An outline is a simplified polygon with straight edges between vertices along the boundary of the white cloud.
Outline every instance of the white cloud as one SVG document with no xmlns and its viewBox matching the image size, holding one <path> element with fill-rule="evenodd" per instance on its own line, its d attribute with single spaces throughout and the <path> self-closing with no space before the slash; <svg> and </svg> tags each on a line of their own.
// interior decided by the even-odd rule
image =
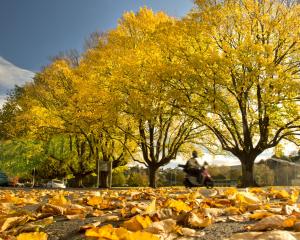
<svg viewBox="0 0 300 240">
<path fill-rule="evenodd" d="M 26 82 L 31 81 L 34 75 L 34 73 L 28 70 L 23 69 L 18 67 L 6 60 L 2 57 L 0 55 L 0 105 L 1 107 L 4 102 L 8 92 L 12 89 L 13 89 L 15 85 L 19 85 L 20 86 L 24 84 Z"/>
</svg>

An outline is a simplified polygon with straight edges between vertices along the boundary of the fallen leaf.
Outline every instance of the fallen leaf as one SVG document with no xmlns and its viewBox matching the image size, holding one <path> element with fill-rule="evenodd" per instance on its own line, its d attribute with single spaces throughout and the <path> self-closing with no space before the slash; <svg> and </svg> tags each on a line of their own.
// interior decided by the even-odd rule
<svg viewBox="0 0 300 240">
<path fill-rule="evenodd" d="M 47 233 L 41 232 L 33 232 L 29 233 L 21 233 L 21 234 L 17 236 L 17 240 L 47 240 L 48 238 L 48 237 Z"/>
<path fill-rule="evenodd" d="M 196 214 L 192 212 L 189 212 L 186 216 L 184 220 L 183 221 L 185 225 L 194 228 L 201 228 L 206 227 L 212 224 L 212 220 L 211 216 L 207 215 L 206 216 L 204 215 L 199 216 Z"/>
<path fill-rule="evenodd" d="M 152 221 L 149 216 L 145 215 L 147 216 L 136 215 L 138 216 L 133 217 L 127 221 L 124 222 L 122 226 L 131 231 L 139 231 L 149 227 L 152 223 Z"/>
<path fill-rule="evenodd" d="M 190 206 L 187 205 L 187 204 L 180 200 L 169 199 L 165 202 L 164 207 L 169 208 L 171 208 L 178 212 L 184 211 L 188 211 L 192 210 Z"/>
<path fill-rule="evenodd" d="M 258 211 L 260 212 L 256 212 L 250 215 L 249 218 L 251 220 L 260 220 L 260 219 L 268 217 L 273 215 L 274 214 L 266 211 Z"/>
<path fill-rule="evenodd" d="M 144 231 L 149 232 L 154 234 L 169 233 L 175 230 L 176 224 L 176 220 L 172 219 L 168 219 L 161 221 L 152 223 L 149 227 L 144 230 Z"/>
<path fill-rule="evenodd" d="M 255 231 L 261 231 L 271 229 L 281 229 L 289 226 L 290 221 L 284 222 L 288 219 L 284 216 L 278 215 L 274 215 L 261 219 L 260 221 L 249 227 L 250 230 Z"/>
<path fill-rule="evenodd" d="M 250 192 L 238 192 L 236 195 L 236 201 L 241 204 L 256 204 L 261 203 L 261 200 L 254 194 Z"/>
<path fill-rule="evenodd" d="M 274 230 L 276 231 L 263 232 L 265 233 L 257 232 L 253 232 L 237 233 L 233 234 L 229 239 L 230 240 L 246 240 L 244 239 L 251 240 L 295 240 L 300 239 L 294 233 L 286 231 L 278 230 Z"/>
<path fill-rule="evenodd" d="M 85 231 L 85 230 L 98 227 L 101 223 L 100 221 L 95 221 L 97 222 L 90 223 L 80 227 L 80 231 Z"/>
<path fill-rule="evenodd" d="M 20 217 L 10 217 L 5 219 L 1 227 L 0 232 L 6 231 L 6 230 L 17 226 L 21 224 L 21 225 L 26 223 L 29 219 L 28 216 L 22 216 Z"/>
<path fill-rule="evenodd" d="M 144 212 L 144 214 L 148 214 L 149 215 L 155 212 L 156 210 L 156 198 L 154 198 L 149 205 L 150 206 L 147 206 Z"/>
<path fill-rule="evenodd" d="M 56 194 L 58 195 L 54 195 L 52 198 L 51 197 L 48 201 L 49 204 L 61 206 L 71 203 L 65 198 L 66 197 L 62 194 Z"/>
</svg>

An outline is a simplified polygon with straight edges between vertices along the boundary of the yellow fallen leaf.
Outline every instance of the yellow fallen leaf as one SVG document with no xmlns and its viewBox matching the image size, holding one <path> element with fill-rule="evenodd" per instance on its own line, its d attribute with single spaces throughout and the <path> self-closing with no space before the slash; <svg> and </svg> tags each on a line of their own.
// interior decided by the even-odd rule
<svg viewBox="0 0 300 240">
<path fill-rule="evenodd" d="M 225 214 L 228 215 L 239 215 L 243 213 L 244 212 L 241 208 L 235 207 L 228 207 L 224 209 Z"/>
<path fill-rule="evenodd" d="M 194 228 L 201 228 L 206 227 L 212 224 L 212 220 L 211 216 L 207 215 L 208 216 L 202 215 L 198 216 L 198 215 L 192 212 L 189 212 L 186 216 L 183 221 L 186 226 Z"/>
<path fill-rule="evenodd" d="M 266 193 L 262 188 L 251 188 L 250 187 L 249 192 L 256 194 L 262 195 Z"/>
<path fill-rule="evenodd" d="M 17 236 L 17 240 L 47 240 L 48 238 L 48 237 L 47 233 L 41 232 L 33 232 L 29 233 L 21 233 L 21 234 Z"/>
<path fill-rule="evenodd" d="M 230 187 L 231 188 L 227 188 L 223 193 L 224 195 L 228 197 L 228 199 L 230 199 L 234 197 L 235 197 L 236 193 L 238 192 L 236 188 Z"/>
<path fill-rule="evenodd" d="M 125 240 L 140 240 L 138 239 L 143 240 L 160 240 L 160 238 L 159 237 L 147 232 L 141 232 L 137 231 L 139 232 L 134 232 L 130 234 L 128 238 L 124 239 Z M 121 240 L 123 240 L 123 238 L 118 238 Z"/>
<path fill-rule="evenodd" d="M 110 225 L 106 225 L 99 228 L 93 227 L 95 228 L 87 229 L 86 233 L 85 231 L 85 236 L 90 237 L 97 237 L 101 239 L 117 240 L 119 239 L 117 235 L 116 234 L 115 230 L 112 225 L 108 224 Z"/>
<path fill-rule="evenodd" d="M 124 222 L 122 226 L 131 231 L 137 231 L 142 230 L 149 227 L 152 223 L 152 221 L 148 215 L 144 216 L 138 215 L 133 217 L 127 221 Z"/>
<path fill-rule="evenodd" d="M 271 187 L 269 191 L 269 195 L 274 198 L 281 199 L 286 199 L 290 198 L 290 197 L 289 193 L 285 190 L 284 189 L 278 190 L 274 189 L 276 188 Z"/>
<path fill-rule="evenodd" d="M 169 208 L 171 208 L 178 212 L 184 211 L 188 211 L 192 210 L 192 208 L 182 201 L 180 200 L 169 199 L 165 202 L 164 207 Z"/>
<path fill-rule="evenodd" d="M 269 217 L 270 216 L 274 214 L 269 212 L 263 211 L 258 212 L 254 213 L 249 216 L 249 219 L 254 220 L 259 220 L 263 218 Z"/>
<path fill-rule="evenodd" d="M 59 195 L 55 195 L 47 201 L 49 202 L 47 203 L 54 205 L 62 206 L 68 204 L 69 204 L 69 202 L 65 197 L 63 194 L 57 194 Z"/>
<path fill-rule="evenodd" d="M 294 226 L 297 220 L 297 218 L 293 216 L 292 216 L 288 217 L 288 218 L 284 220 L 283 225 L 284 228 L 290 228 Z"/>
<path fill-rule="evenodd" d="M 253 204 L 257 204 L 261 202 L 259 198 L 254 194 L 250 192 L 238 192 L 236 195 L 236 201 L 241 204 L 247 204 L 245 205 L 250 204 L 248 205 Z"/>
<path fill-rule="evenodd" d="M 288 199 L 290 197 L 289 193 L 285 190 L 284 189 L 279 191 L 275 194 L 275 198 L 279 198 L 280 200 L 280 198 L 284 199 Z"/>
<path fill-rule="evenodd" d="M 151 202 L 146 208 L 145 210 L 145 214 L 149 214 L 147 215 L 151 214 L 156 211 L 156 198 L 154 198 Z"/>
<path fill-rule="evenodd" d="M 94 196 L 90 198 L 87 203 L 88 205 L 93 206 L 101 205 L 101 204 L 103 200 L 103 198 L 99 196 Z"/>
<path fill-rule="evenodd" d="M 114 229 L 112 225 L 106 225 L 99 228 L 95 228 L 89 229 L 86 231 L 85 235 L 89 237 L 97 237 L 98 239 L 113 240 L 139 240 L 137 239 L 146 240 L 158 240 L 160 239 L 156 236 L 148 232 L 138 232 L 140 231 L 134 232 L 130 232 L 128 231 L 124 228 L 115 228 Z"/>
<path fill-rule="evenodd" d="M 292 190 L 290 197 L 289 204 L 292 204 L 297 202 L 299 197 L 299 191 L 294 189 L 295 190 Z"/>
</svg>

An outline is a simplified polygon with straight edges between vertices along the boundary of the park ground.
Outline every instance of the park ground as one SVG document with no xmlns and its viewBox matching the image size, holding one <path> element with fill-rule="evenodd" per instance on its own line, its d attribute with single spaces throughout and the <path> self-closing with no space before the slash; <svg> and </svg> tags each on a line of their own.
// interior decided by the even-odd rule
<svg viewBox="0 0 300 240">
<path fill-rule="evenodd" d="M 0 239 L 11 240 L 15 239 L 20 240 L 47 239 L 51 240 L 108 239 L 114 240 L 119 239 L 185 239 L 300 239 L 300 209 L 298 203 L 298 195 L 300 188 L 296 187 L 288 187 L 252 188 L 247 189 L 225 188 L 206 189 L 202 188 L 188 189 L 180 187 L 169 187 L 156 189 L 146 188 L 114 189 L 109 190 L 87 189 L 26 189 L 0 188 Z"/>
</svg>

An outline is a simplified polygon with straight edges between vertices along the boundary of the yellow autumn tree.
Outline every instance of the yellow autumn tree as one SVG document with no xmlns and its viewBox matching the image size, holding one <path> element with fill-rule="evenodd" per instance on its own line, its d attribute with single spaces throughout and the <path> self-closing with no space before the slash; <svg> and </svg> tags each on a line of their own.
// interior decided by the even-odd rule
<svg viewBox="0 0 300 240">
<path fill-rule="evenodd" d="M 232 1 L 220 1 L 222 2 L 195 0 L 195 7 L 186 18 L 177 24 L 166 38 L 174 40 L 172 45 L 163 45 L 163 48 L 170 52 L 174 60 L 169 68 L 174 70 L 172 84 L 181 102 L 180 106 L 190 115 L 195 117 L 211 131 L 219 142 L 223 149 L 230 152 L 240 160 L 242 165 L 242 186 L 248 186 L 256 185 L 253 174 L 253 167 L 256 157 L 265 150 L 276 146 L 283 139 L 299 144 L 300 125 L 299 108 L 300 84 L 299 80 L 300 74 L 299 62 L 300 58 L 300 27 L 299 4 L 287 5 L 275 0 L 254 1 L 250 0 Z"/>
<path fill-rule="evenodd" d="M 183 114 L 181 110 L 176 107 L 176 102 L 165 74 L 165 56 L 158 43 L 160 31 L 165 31 L 166 27 L 175 23 L 175 19 L 171 18 L 162 12 L 154 13 L 150 10 L 146 8 L 142 8 L 139 12 L 135 14 L 131 12 L 125 14 L 119 23 L 118 27 L 110 32 L 108 36 L 108 51 L 111 56 L 109 73 L 114 89 L 114 93 L 120 100 L 119 110 L 132 124 L 131 138 L 138 144 L 142 157 L 138 156 L 134 156 L 134 160 L 143 164 L 147 167 L 149 174 L 149 185 L 156 188 L 156 174 L 158 169 L 173 160 L 186 144 L 192 143 L 201 132 L 201 127 L 195 123 L 195 119 Z M 125 126 L 119 125 L 118 127 L 126 132 Z"/>
</svg>

